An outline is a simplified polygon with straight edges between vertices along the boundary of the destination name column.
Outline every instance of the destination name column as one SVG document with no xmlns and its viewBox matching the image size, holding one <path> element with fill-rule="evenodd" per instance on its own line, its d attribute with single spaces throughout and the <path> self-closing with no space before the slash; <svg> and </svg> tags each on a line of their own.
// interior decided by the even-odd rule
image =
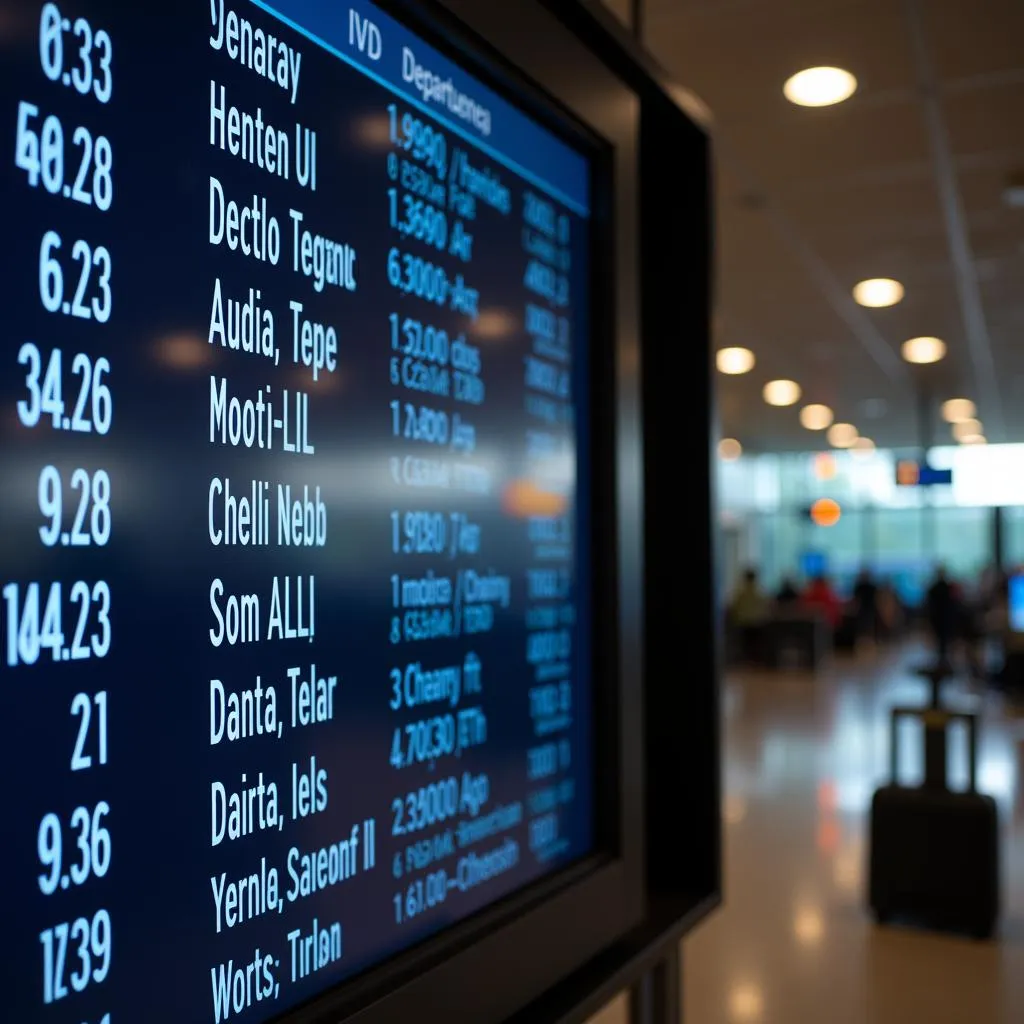
<svg viewBox="0 0 1024 1024">
<path fill-rule="evenodd" d="M 216 670 L 209 680 L 209 744 L 225 752 L 224 771 L 210 782 L 211 926 L 219 940 L 217 962 L 209 966 L 214 1020 L 220 1022 L 258 1004 L 291 1001 L 287 988 L 343 957 L 342 922 L 322 919 L 302 905 L 309 897 L 373 868 L 375 861 L 374 820 L 339 823 L 335 840 L 318 850 L 302 846 L 300 823 L 321 815 L 343 816 L 332 803 L 331 772 L 316 748 L 337 717 L 344 683 L 337 665 L 321 663 L 316 654 L 318 594 L 315 572 L 292 570 L 329 545 L 331 525 L 326 491 L 317 473 L 316 394 L 337 371 L 342 340 L 336 326 L 312 314 L 318 296 L 356 291 L 358 266 L 355 248 L 324 233 L 302 207 L 318 189 L 317 132 L 299 112 L 304 54 L 298 36 L 260 14 L 252 21 L 225 4 L 213 4 L 210 15 L 209 171 L 208 243 L 212 265 L 208 344 L 219 351 L 223 371 L 209 376 L 207 443 L 226 467 L 210 476 L 206 511 L 211 557 L 208 638 Z M 243 679 L 233 673 L 234 654 L 244 645 L 259 645 L 259 672 Z M 255 940 L 267 932 L 249 923 L 282 914 L 279 938 L 265 948 Z M 234 847 L 244 850 L 244 872 L 217 870 L 218 851 L 235 865 Z M 249 559 L 216 559 L 222 548 L 243 548 Z M 238 575 L 240 565 L 247 571 L 266 566 L 263 584 Z M 231 286 L 241 266 L 251 278 L 243 287 Z"/>
</svg>

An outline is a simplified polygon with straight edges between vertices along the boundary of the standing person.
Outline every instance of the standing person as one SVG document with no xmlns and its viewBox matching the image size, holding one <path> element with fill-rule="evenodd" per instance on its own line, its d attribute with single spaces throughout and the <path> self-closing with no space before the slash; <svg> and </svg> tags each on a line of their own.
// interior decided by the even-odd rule
<svg viewBox="0 0 1024 1024">
<path fill-rule="evenodd" d="M 879 637 L 878 594 L 880 590 L 868 568 L 864 567 L 860 571 L 855 582 L 853 594 L 856 635 L 858 639 L 866 637 L 876 641 Z"/>
<path fill-rule="evenodd" d="M 955 588 L 949 579 L 944 566 L 937 567 L 934 579 L 926 594 L 925 605 L 928 624 L 936 645 L 937 659 L 940 665 L 949 665 L 951 648 L 959 626 L 959 604 Z"/>
<path fill-rule="evenodd" d="M 760 661 L 763 649 L 763 637 L 769 614 L 769 602 L 759 586 L 757 572 L 749 567 L 744 573 L 741 581 L 730 602 L 730 614 L 739 634 L 742 657 L 745 662 L 751 663 Z"/>
</svg>

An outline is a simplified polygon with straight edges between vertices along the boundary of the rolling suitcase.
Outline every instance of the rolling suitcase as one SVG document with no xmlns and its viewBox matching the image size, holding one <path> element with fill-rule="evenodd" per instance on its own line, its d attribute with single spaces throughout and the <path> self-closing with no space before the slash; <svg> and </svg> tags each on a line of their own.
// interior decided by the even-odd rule
<svg viewBox="0 0 1024 1024">
<path fill-rule="evenodd" d="M 995 926 L 999 907 L 999 844 L 997 807 L 992 797 L 976 792 L 977 715 L 949 712 L 932 707 L 927 709 L 894 708 L 891 721 L 890 784 L 875 791 L 871 808 L 869 873 L 869 905 L 880 924 L 900 917 L 932 927 L 967 932 L 979 938 L 989 938 Z M 925 782 L 920 788 L 897 785 L 897 724 L 902 717 L 923 718 L 926 731 L 926 746 L 930 745 Z M 969 755 L 969 782 L 967 791 L 950 791 L 946 781 L 945 738 L 948 726 L 957 719 L 967 724 Z"/>
</svg>

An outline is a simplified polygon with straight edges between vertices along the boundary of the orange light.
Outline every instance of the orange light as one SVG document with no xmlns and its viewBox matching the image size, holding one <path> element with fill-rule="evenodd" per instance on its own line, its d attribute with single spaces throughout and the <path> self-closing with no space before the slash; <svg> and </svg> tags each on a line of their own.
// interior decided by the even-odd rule
<svg viewBox="0 0 1024 1024">
<path fill-rule="evenodd" d="M 835 457 L 830 452 L 819 452 L 814 459 L 814 472 L 817 479 L 822 480 L 830 480 L 835 478 L 837 470 Z"/>
<path fill-rule="evenodd" d="M 817 526 L 830 527 L 836 524 L 841 516 L 841 508 L 835 500 L 828 498 L 820 498 L 813 503 L 810 511 L 811 519 Z"/>
<path fill-rule="evenodd" d="M 522 518 L 537 516 L 556 517 L 565 513 L 568 501 L 564 495 L 542 489 L 529 480 L 516 480 L 509 484 L 504 491 L 502 503 L 505 513 Z"/>
<path fill-rule="evenodd" d="M 918 463 L 910 460 L 902 460 L 897 463 L 897 480 L 899 485 L 904 486 L 915 486 L 919 483 L 920 471 Z"/>
</svg>

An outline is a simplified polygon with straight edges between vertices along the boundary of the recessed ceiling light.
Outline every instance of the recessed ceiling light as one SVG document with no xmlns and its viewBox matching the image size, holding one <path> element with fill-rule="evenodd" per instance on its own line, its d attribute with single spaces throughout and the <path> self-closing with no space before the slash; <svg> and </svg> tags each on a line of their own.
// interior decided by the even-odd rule
<svg viewBox="0 0 1024 1024">
<path fill-rule="evenodd" d="M 982 445 L 987 444 L 987 440 L 983 434 L 969 434 L 960 439 L 960 443 L 964 445 Z"/>
<path fill-rule="evenodd" d="M 882 308 L 892 306 L 901 301 L 905 293 L 903 285 L 895 279 L 881 278 L 862 280 L 853 288 L 853 296 L 856 302 L 863 306 L 873 308 Z"/>
<path fill-rule="evenodd" d="M 801 396 L 801 388 L 795 381 L 784 379 L 770 381 L 765 384 L 763 390 L 763 396 L 766 403 L 775 406 L 790 406 L 796 403 Z"/>
<path fill-rule="evenodd" d="M 741 456 L 743 448 L 740 442 L 733 438 L 722 438 L 718 445 L 718 455 L 724 461 L 735 461 Z"/>
<path fill-rule="evenodd" d="M 851 447 L 851 454 L 855 457 L 862 458 L 868 458 L 874 454 L 876 447 L 875 443 L 871 438 L 863 436 L 858 436 Z"/>
<path fill-rule="evenodd" d="M 801 425 L 808 430 L 824 430 L 833 422 L 834 416 L 833 412 L 828 406 L 821 404 L 811 404 L 801 408 L 799 416 Z"/>
<path fill-rule="evenodd" d="M 965 398 L 953 398 L 942 403 L 941 412 L 943 419 L 950 423 L 956 423 L 973 418 L 977 412 L 975 402 Z"/>
<path fill-rule="evenodd" d="M 741 347 L 729 347 L 719 350 L 716 354 L 716 364 L 719 371 L 725 374 L 738 375 L 749 372 L 755 364 L 755 356 L 751 350 Z"/>
<path fill-rule="evenodd" d="M 935 337 L 925 336 L 910 339 L 904 342 L 901 348 L 901 354 L 905 361 L 916 364 L 928 364 L 940 361 L 946 355 L 946 345 L 942 340 Z"/>
<path fill-rule="evenodd" d="M 849 72 L 840 68 L 823 66 L 809 68 L 795 74 L 786 81 L 783 88 L 784 94 L 789 101 L 797 105 L 809 107 L 818 107 L 836 104 L 851 97 L 857 88 L 856 78 Z"/>
<path fill-rule="evenodd" d="M 855 443 L 859 435 L 857 428 L 853 424 L 839 422 L 841 423 L 835 423 L 829 428 L 827 436 L 828 441 L 833 447 L 840 448 L 851 448 Z"/>
<path fill-rule="evenodd" d="M 981 435 L 983 432 L 983 427 L 980 421 L 976 419 L 970 418 L 953 423 L 952 430 L 953 436 L 958 440 L 962 441 L 965 437 Z"/>
</svg>

